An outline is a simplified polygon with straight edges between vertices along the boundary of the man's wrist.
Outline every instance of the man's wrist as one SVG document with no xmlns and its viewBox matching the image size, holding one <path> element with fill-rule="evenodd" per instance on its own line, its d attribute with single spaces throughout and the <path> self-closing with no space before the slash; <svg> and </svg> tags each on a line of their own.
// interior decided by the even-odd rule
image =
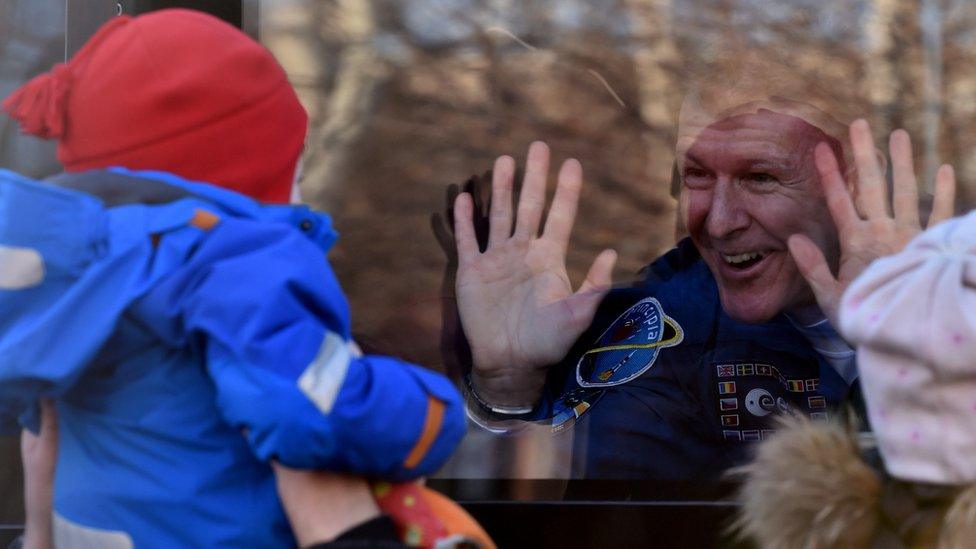
<svg viewBox="0 0 976 549">
<path fill-rule="evenodd" d="M 527 415 L 533 412 L 538 402 L 545 381 L 544 377 L 537 379 L 527 376 L 522 376 L 516 380 L 511 379 L 485 378 L 475 370 L 465 376 L 465 387 L 469 400 L 486 413 L 490 415 L 505 418 Z"/>
<path fill-rule="evenodd" d="M 517 416 L 530 414 L 534 408 L 534 403 L 531 405 L 518 405 L 498 404 L 491 402 L 490 398 L 485 398 L 480 394 L 475 382 L 473 373 L 466 376 L 466 388 L 469 398 L 480 408 L 485 412 L 491 415 L 506 416 Z"/>
</svg>

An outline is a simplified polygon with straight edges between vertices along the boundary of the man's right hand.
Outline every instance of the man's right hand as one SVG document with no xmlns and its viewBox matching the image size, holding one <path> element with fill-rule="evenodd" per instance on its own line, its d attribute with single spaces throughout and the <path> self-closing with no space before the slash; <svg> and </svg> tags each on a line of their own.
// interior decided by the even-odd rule
<svg viewBox="0 0 976 549">
<path fill-rule="evenodd" d="M 579 336 L 591 323 L 597 307 L 609 288 L 616 255 L 612 250 L 605 250 L 596 258 L 580 288 L 574 292 L 565 268 L 566 250 L 575 218 L 582 182 L 582 169 L 578 161 L 571 159 L 564 162 L 559 172 L 557 188 L 542 234 L 538 234 L 546 199 L 546 184 L 549 167 L 549 149 L 543 142 L 535 142 L 530 147 L 517 212 L 513 220 L 512 199 L 515 161 L 509 156 L 498 157 L 493 170 L 488 248 L 480 253 L 473 225 L 473 201 L 469 193 L 460 194 L 454 204 L 455 236 L 458 254 L 457 297 L 461 321 L 472 351 L 473 362 L 472 381 L 479 397 L 493 405 L 515 408 L 532 407 L 538 399 L 545 381 L 546 368 L 562 359 Z"/>
</svg>

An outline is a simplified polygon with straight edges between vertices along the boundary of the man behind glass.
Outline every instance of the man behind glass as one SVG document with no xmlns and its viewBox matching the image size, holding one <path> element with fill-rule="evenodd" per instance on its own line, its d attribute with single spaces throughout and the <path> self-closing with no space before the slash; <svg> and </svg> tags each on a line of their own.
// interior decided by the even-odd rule
<svg viewBox="0 0 976 549">
<path fill-rule="evenodd" d="M 574 477 L 689 479 L 713 476 L 742 461 L 749 443 L 770 436 L 776 414 L 800 414 L 823 421 L 846 396 L 857 377 L 853 350 L 835 333 L 830 321 L 845 285 L 874 258 L 891 252 L 919 230 L 917 189 L 911 163 L 911 145 L 904 130 L 892 134 L 890 148 L 894 171 L 894 218 L 888 214 L 885 180 L 867 122 L 857 121 L 848 129 L 810 100 L 796 101 L 746 88 L 689 95 L 680 113 L 676 157 L 680 176 L 679 221 L 690 236 L 646 269 L 644 279 L 630 287 L 608 290 L 616 253 L 607 249 L 596 258 L 580 288 L 574 293 L 565 270 L 565 253 L 575 216 L 582 178 L 581 165 L 571 158 L 561 166 L 556 193 L 540 236 L 550 151 L 542 142 L 531 145 L 516 213 L 510 210 L 515 162 L 505 155 L 494 164 L 487 250 L 480 254 L 473 229 L 471 196 L 462 193 L 455 204 L 455 228 L 459 259 L 457 286 L 459 312 L 472 355 L 468 400 L 472 418 L 484 426 L 510 428 L 519 421 L 549 421 L 554 432 L 575 429 Z M 951 215 L 952 171 L 945 167 L 939 172 L 933 221 Z"/>
</svg>

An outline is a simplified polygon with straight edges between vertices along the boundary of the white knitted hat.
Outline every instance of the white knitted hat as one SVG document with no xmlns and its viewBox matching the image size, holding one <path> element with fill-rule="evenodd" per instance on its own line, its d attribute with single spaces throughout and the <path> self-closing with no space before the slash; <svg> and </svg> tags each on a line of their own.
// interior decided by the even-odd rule
<svg viewBox="0 0 976 549">
<path fill-rule="evenodd" d="M 888 472 L 899 479 L 942 484 L 958 484 L 976 481 L 976 211 L 964 217 L 951 219 L 926 230 L 898 254 L 875 261 L 844 293 L 840 313 L 841 332 L 857 349 L 858 365 L 870 420 Z"/>
</svg>

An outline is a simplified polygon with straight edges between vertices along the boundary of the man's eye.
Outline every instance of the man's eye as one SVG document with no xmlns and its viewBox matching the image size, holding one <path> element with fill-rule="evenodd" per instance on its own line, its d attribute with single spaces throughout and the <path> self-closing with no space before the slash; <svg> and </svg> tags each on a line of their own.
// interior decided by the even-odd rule
<svg viewBox="0 0 976 549">
<path fill-rule="evenodd" d="M 775 184 L 780 182 L 775 176 L 767 173 L 757 172 L 746 174 L 744 179 L 749 182 L 753 183 L 762 184 Z"/>
<path fill-rule="evenodd" d="M 704 169 L 696 168 L 685 168 L 683 175 L 683 180 L 685 185 L 694 188 L 700 188 L 709 185 L 711 181 L 711 174 Z"/>
</svg>

